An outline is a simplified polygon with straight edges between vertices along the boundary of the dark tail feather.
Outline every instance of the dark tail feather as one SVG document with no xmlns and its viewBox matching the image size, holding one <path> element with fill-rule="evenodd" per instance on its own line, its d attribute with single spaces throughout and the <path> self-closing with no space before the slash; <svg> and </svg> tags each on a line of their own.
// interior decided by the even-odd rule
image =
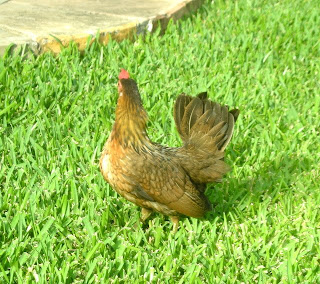
<svg viewBox="0 0 320 284">
<path fill-rule="evenodd" d="M 182 139 L 183 140 L 184 140 L 183 137 L 184 136 L 181 129 L 181 123 L 184 116 L 185 110 L 185 109 L 192 99 L 191 97 L 184 94 L 181 94 L 177 99 L 174 106 L 174 117 L 177 129 L 179 134 Z"/>
<path fill-rule="evenodd" d="M 229 112 L 234 116 L 234 121 L 235 123 L 239 115 L 240 111 L 238 109 L 234 109 Z"/>
</svg>

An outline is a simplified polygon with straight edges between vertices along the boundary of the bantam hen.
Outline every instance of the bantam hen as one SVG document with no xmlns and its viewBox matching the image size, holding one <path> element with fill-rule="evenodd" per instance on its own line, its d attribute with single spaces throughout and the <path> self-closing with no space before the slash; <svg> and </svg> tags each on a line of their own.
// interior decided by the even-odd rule
<svg viewBox="0 0 320 284">
<path fill-rule="evenodd" d="M 224 174 L 229 170 L 229 166 L 224 162 L 224 152 L 233 134 L 234 124 L 240 112 L 236 109 L 229 111 L 227 107 L 211 101 L 207 97 L 207 93 L 201 93 L 196 98 L 183 94 L 179 95 L 174 106 L 174 118 L 178 132 L 183 142 L 183 147 L 172 148 L 153 143 L 149 138 L 146 131 L 148 116 L 143 107 L 137 84 L 123 68 L 119 74 L 118 89 L 119 95 L 116 108 L 115 121 L 110 135 L 104 146 L 100 160 L 100 168 L 104 178 L 120 195 L 142 208 L 141 221 L 145 221 L 154 210 L 170 217 L 173 223 L 173 232 L 177 231 L 179 220 L 179 216 L 184 215 L 199 218 L 204 216 L 207 211 L 211 209 L 211 205 L 204 193 L 207 183 L 220 181 Z"/>
</svg>

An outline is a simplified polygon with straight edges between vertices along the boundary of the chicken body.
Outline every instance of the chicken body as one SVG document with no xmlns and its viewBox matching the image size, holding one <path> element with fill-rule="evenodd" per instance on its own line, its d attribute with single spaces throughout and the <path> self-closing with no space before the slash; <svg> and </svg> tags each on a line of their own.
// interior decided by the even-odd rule
<svg viewBox="0 0 320 284">
<path fill-rule="evenodd" d="M 184 143 L 183 147 L 175 148 L 165 147 L 154 143 L 150 140 L 146 132 L 147 115 L 143 107 L 137 85 L 134 80 L 130 79 L 128 74 L 122 78 L 120 73 L 118 86 L 119 96 L 116 111 L 116 119 L 111 133 L 104 147 L 100 160 L 100 169 L 105 179 L 121 196 L 143 208 L 142 217 L 143 221 L 154 211 L 170 216 L 174 224 L 174 230 L 176 230 L 180 215 L 201 218 L 212 207 L 204 194 L 206 183 L 219 181 L 229 168 L 223 160 L 225 148 L 231 139 L 234 123 L 238 115 L 238 110 L 233 110 L 229 112 L 227 107 L 214 103 L 207 99 L 206 92 L 193 98 L 183 94 L 179 96 L 175 105 L 174 115 L 178 131 Z"/>
<path fill-rule="evenodd" d="M 183 167 L 181 161 L 187 158 L 178 148 L 168 148 L 150 143 L 142 145 L 139 150 L 132 148 L 126 148 L 113 141 L 108 141 L 104 149 L 101 160 L 101 170 L 105 178 L 116 191 L 128 200 L 143 208 L 154 210 L 169 216 L 173 216 L 181 214 L 193 217 L 202 217 L 206 211 L 210 209 L 210 206 L 200 187 L 197 190 L 197 185 L 193 183 Z"/>
</svg>

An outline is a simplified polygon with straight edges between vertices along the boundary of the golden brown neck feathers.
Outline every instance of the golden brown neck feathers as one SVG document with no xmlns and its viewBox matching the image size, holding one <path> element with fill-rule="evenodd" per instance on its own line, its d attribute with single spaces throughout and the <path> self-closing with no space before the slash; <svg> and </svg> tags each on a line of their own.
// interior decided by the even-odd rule
<svg viewBox="0 0 320 284">
<path fill-rule="evenodd" d="M 119 82 L 119 96 L 117 104 L 116 113 L 116 120 L 112 130 L 111 139 L 114 139 L 120 144 L 124 147 L 132 146 L 136 149 L 145 145 L 149 140 L 149 139 L 146 133 L 146 124 L 148 119 L 147 114 L 142 105 L 141 97 L 140 96 L 137 85 L 134 80 L 130 79 L 121 79 Z"/>
</svg>

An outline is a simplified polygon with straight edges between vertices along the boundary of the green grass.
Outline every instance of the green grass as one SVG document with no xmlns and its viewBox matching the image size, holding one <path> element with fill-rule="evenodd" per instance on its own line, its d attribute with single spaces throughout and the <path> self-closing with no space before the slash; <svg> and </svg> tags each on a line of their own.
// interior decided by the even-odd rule
<svg viewBox="0 0 320 284">
<path fill-rule="evenodd" d="M 196 14 L 170 25 L 165 36 L 149 35 L 144 39 L 139 38 L 133 43 L 126 41 L 120 43 L 112 42 L 104 47 L 94 43 L 82 57 L 73 45 L 55 58 L 48 53 L 34 59 L 5 55 L 0 61 L 0 283 L 83 283 L 144 283 L 320 283 L 320 199 L 319 188 L 320 141 L 319 137 L 320 117 L 320 7 L 317 0 L 249 1 L 226 1 L 207 2 Z M 119 197 L 103 179 L 98 169 L 98 161 L 102 147 L 112 127 L 117 96 L 117 75 L 121 67 L 125 67 L 138 82 L 144 103 L 149 115 L 149 135 L 155 141 L 172 146 L 180 145 L 172 114 L 173 102 L 180 92 L 194 94 L 207 89 L 213 100 L 240 108 L 241 115 L 237 123 L 234 137 L 227 151 L 227 161 L 233 169 L 221 184 L 209 187 L 207 193 L 215 208 L 204 221 L 186 217 L 180 223 L 180 229 L 176 235 L 171 234 L 172 226 L 167 217 L 155 213 L 144 228 L 133 228 L 139 218 L 139 208 Z"/>
</svg>

